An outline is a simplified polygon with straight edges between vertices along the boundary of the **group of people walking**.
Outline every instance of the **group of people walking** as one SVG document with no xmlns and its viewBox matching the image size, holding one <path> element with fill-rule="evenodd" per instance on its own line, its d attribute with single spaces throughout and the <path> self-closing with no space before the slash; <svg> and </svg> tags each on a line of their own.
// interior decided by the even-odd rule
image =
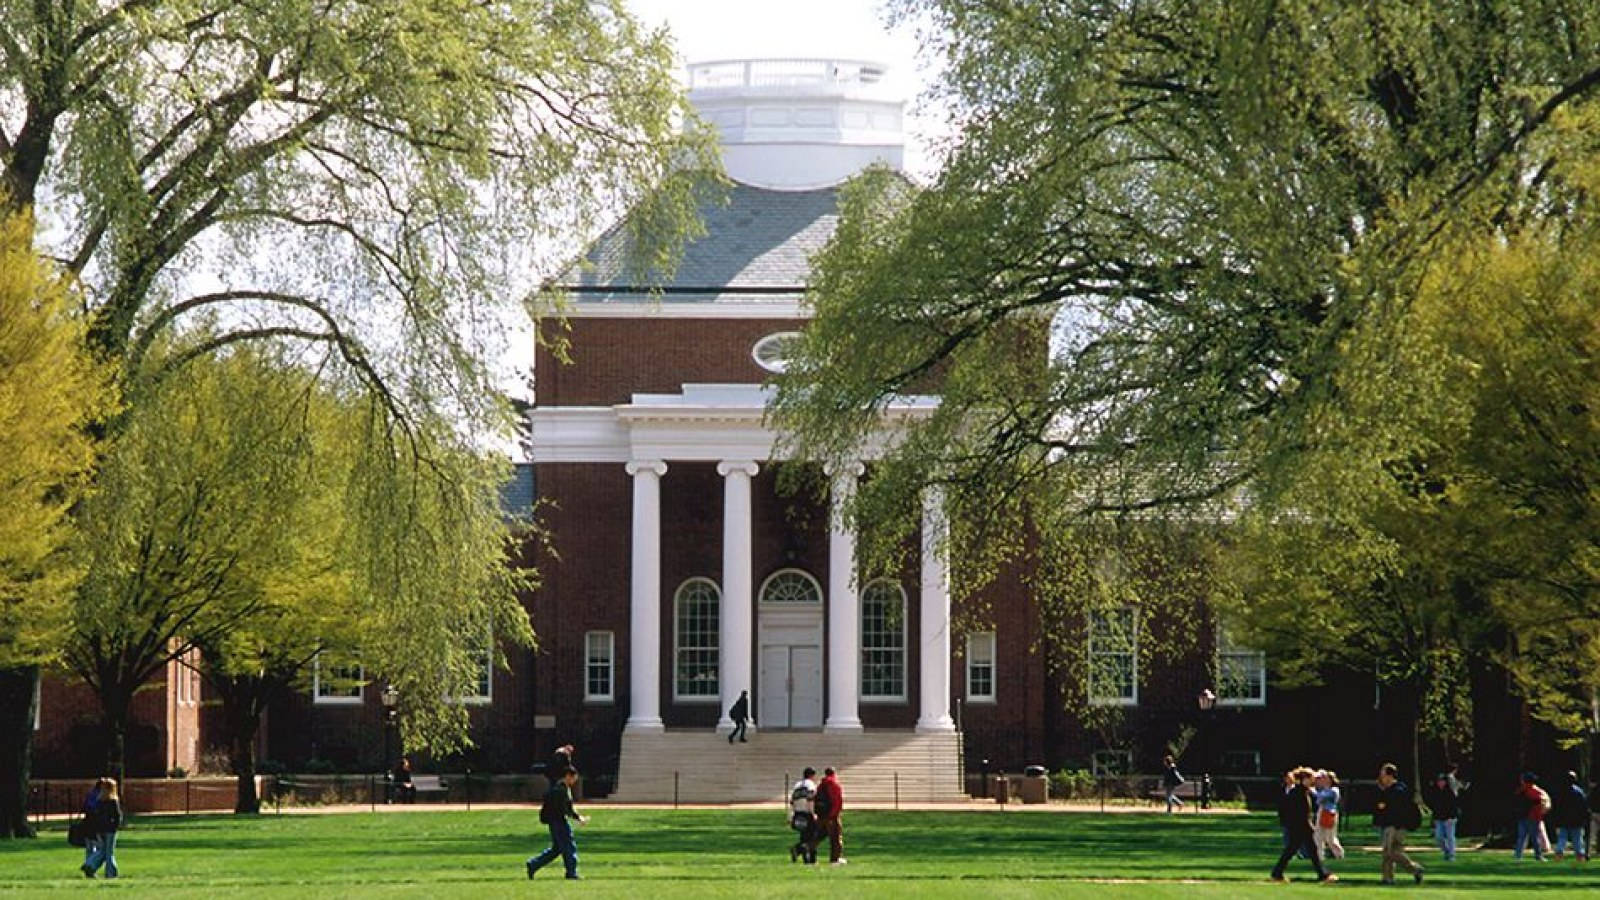
<svg viewBox="0 0 1600 900">
<path fill-rule="evenodd" d="M 1546 823 L 1555 828 L 1558 834 L 1553 848 L 1555 859 L 1561 859 L 1565 850 L 1570 848 L 1576 860 L 1587 861 L 1589 852 L 1585 832 L 1591 824 L 1592 811 L 1590 801 L 1576 773 L 1569 771 L 1553 792 L 1545 789 L 1534 772 L 1524 772 L 1513 797 L 1519 812 L 1513 854 L 1515 859 L 1522 859 L 1525 850 L 1531 848 L 1536 860 L 1543 861 L 1551 855 L 1552 845 Z"/>
<path fill-rule="evenodd" d="M 104 777 L 97 780 L 85 799 L 82 818 L 72 826 L 85 851 L 84 861 L 80 868 L 85 877 L 94 878 L 103 865 L 105 878 L 113 879 L 120 876 L 115 855 L 117 834 L 122 822 L 123 814 L 117 782 L 114 778 Z"/>
<path fill-rule="evenodd" d="M 1310 861 L 1319 881 L 1334 882 L 1339 878 L 1325 867 L 1324 859 L 1343 859 L 1344 849 L 1339 839 L 1342 796 L 1336 773 L 1299 766 L 1285 775 L 1285 788 L 1278 805 L 1278 817 L 1283 833 L 1283 849 L 1270 875 L 1274 881 L 1283 881 L 1288 864 L 1298 855 Z M 1421 825 L 1421 813 L 1408 786 L 1399 779 L 1397 766 L 1385 763 L 1378 772 L 1379 795 L 1374 808 L 1373 824 L 1381 834 L 1383 884 L 1394 884 L 1397 869 L 1405 869 L 1419 885 L 1424 879 L 1424 869 L 1405 853 L 1405 836 Z"/>
<path fill-rule="evenodd" d="M 801 778 L 791 787 L 789 825 L 797 834 L 797 841 L 789 847 L 790 862 L 803 861 L 807 864 L 815 864 L 817 860 L 817 847 L 825 836 L 829 842 L 829 857 L 831 865 L 845 865 L 848 861 L 843 855 L 841 811 L 843 806 L 842 790 L 834 767 L 825 768 L 821 781 L 815 780 L 817 770 L 806 766 Z"/>
</svg>

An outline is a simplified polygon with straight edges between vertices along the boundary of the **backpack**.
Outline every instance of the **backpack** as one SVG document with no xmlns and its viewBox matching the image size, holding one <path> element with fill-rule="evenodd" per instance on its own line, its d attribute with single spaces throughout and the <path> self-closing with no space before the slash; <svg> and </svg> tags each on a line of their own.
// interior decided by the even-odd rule
<svg viewBox="0 0 1600 900">
<path fill-rule="evenodd" d="M 1421 811 L 1413 796 L 1408 791 L 1399 802 L 1398 808 L 1395 812 L 1396 826 L 1404 830 L 1415 830 L 1421 826 L 1422 818 Z"/>
<path fill-rule="evenodd" d="M 1536 786 L 1534 788 L 1538 798 L 1539 805 L 1542 811 L 1547 813 L 1551 810 L 1553 803 L 1550 794 L 1540 787 Z"/>
</svg>

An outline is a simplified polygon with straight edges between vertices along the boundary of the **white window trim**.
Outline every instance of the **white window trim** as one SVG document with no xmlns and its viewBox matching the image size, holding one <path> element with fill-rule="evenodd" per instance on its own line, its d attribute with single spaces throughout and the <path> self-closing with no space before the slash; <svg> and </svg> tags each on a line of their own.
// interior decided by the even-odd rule
<svg viewBox="0 0 1600 900">
<path fill-rule="evenodd" d="M 583 672 L 584 698 L 585 703 L 606 704 L 613 703 L 615 698 L 616 664 L 615 657 L 615 634 L 611 631 L 585 631 L 584 642 L 585 651 Z M 590 693 L 589 669 L 591 661 L 590 651 L 591 639 L 595 636 L 604 636 L 606 650 L 607 692 L 603 694 Z M 674 682 L 676 682 L 676 674 L 674 670 Z"/>
<path fill-rule="evenodd" d="M 1128 652 L 1131 657 L 1131 696 L 1100 696 L 1095 694 L 1093 615 L 1091 614 L 1087 640 L 1087 651 L 1090 668 L 1086 679 L 1090 705 L 1101 707 L 1137 707 L 1139 702 L 1139 639 L 1141 631 L 1137 608 L 1129 606 L 1117 607 L 1116 612 L 1128 610 L 1132 621 L 1132 645 Z"/>
<path fill-rule="evenodd" d="M 966 635 L 966 699 L 969 704 L 997 704 L 997 632 L 992 631 L 971 632 Z M 974 649 L 974 639 L 988 638 L 988 656 L 990 692 L 986 694 L 974 693 L 972 675 L 975 658 Z"/>
<path fill-rule="evenodd" d="M 1240 648 L 1224 648 L 1220 646 L 1216 650 L 1216 661 L 1218 676 L 1217 705 L 1229 707 L 1263 707 L 1267 705 L 1267 692 L 1265 652 Z M 1223 697 L 1223 683 L 1221 677 L 1221 660 L 1225 653 L 1235 657 L 1254 656 L 1256 660 L 1256 667 L 1259 674 L 1260 693 L 1253 697 Z"/>
<path fill-rule="evenodd" d="M 903 704 L 907 702 L 908 658 L 908 597 L 903 585 L 892 579 L 880 578 L 863 585 L 859 597 L 860 608 L 857 618 L 857 627 L 859 704 L 884 705 Z M 877 584 L 887 584 L 893 586 L 898 595 L 900 606 L 900 630 L 899 659 L 901 692 L 896 695 L 866 694 L 865 657 L 868 651 L 864 640 L 866 604 L 865 600 L 868 589 Z"/>
<path fill-rule="evenodd" d="M 41 672 L 34 678 L 33 693 L 33 705 L 34 709 L 33 722 L 33 730 L 37 731 L 41 729 L 42 705 L 42 682 L 45 675 Z"/>
<path fill-rule="evenodd" d="M 710 695 L 684 695 L 679 693 L 678 667 L 681 642 L 679 606 L 684 588 L 694 582 L 703 582 L 710 585 L 716 594 L 719 642 L 718 647 L 719 659 L 723 648 L 720 645 L 720 625 L 724 596 L 719 584 L 712 579 L 702 576 L 692 576 L 682 581 L 673 594 L 672 612 L 674 637 L 672 652 L 671 674 L 673 702 L 679 704 L 720 706 L 720 670 L 718 681 L 718 691 Z"/>
<path fill-rule="evenodd" d="M 492 706 L 494 693 L 495 647 L 492 638 L 484 649 L 487 651 L 485 665 L 488 674 L 487 683 L 488 688 L 487 693 L 466 695 L 456 698 L 457 702 L 469 706 Z"/>
<path fill-rule="evenodd" d="M 817 598 L 817 607 L 823 605 L 825 596 L 819 581 L 806 570 L 794 567 L 777 570 L 764 579 L 756 595 L 760 604 L 780 609 L 801 608 L 812 608 L 812 604 L 802 604 L 790 602 L 771 602 L 766 599 L 768 589 L 774 580 L 787 574 L 794 574 L 802 576 L 811 586 L 814 590 Z"/>
<path fill-rule="evenodd" d="M 761 356 L 763 347 L 790 341 L 798 340 L 801 336 L 801 332 L 793 330 L 787 330 L 768 334 L 760 338 L 751 347 L 751 357 L 758 367 L 765 371 L 779 375 L 785 371 L 789 362 L 787 358 L 780 359 L 773 363 L 764 362 Z"/>
<path fill-rule="evenodd" d="M 356 706 L 365 704 L 365 693 L 363 689 L 358 696 L 323 696 L 320 692 L 321 684 L 320 669 L 321 663 L 320 653 L 314 658 L 313 671 L 313 686 L 312 693 L 314 705 L 345 706 Z M 356 681 L 360 683 L 366 683 L 364 664 L 358 662 L 354 665 L 358 673 Z"/>
</svg>

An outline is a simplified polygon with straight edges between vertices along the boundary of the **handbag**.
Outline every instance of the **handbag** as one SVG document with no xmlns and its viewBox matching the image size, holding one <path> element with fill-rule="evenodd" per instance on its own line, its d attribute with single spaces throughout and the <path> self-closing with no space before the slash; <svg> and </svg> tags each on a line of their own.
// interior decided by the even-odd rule
<svg viewBox="0 0 1600 900">
<path fill-rule="evenodd" d="M 1318 826 L 1325 829 L 1330 829 L 1336 826 L 1337 820 L 1337 814 L 1331 810 L 1320 810 L 1318 818 Z"/>
<path fill-rule="evenodd" d="M 87 843 L 88 831 L 86 818 L 77 818 L 70 823 L 67 833 L 67 842 L 74 847 L 85 847 Z"/>
</svg>

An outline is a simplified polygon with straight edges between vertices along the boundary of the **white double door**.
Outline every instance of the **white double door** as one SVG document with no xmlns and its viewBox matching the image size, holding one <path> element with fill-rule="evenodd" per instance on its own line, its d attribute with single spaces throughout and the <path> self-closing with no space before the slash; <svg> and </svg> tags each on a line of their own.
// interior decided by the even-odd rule
<svg viewBox="0 0 1600 900">
<path fill-rule="evenodd" d="M 824 690 L 821 609 L 810 610 L 763 611 L 761 625 L 758 720 L 762 729 L 785 728 L 820 728 L 823 722 L 823 694 Z"/>
</svg>

